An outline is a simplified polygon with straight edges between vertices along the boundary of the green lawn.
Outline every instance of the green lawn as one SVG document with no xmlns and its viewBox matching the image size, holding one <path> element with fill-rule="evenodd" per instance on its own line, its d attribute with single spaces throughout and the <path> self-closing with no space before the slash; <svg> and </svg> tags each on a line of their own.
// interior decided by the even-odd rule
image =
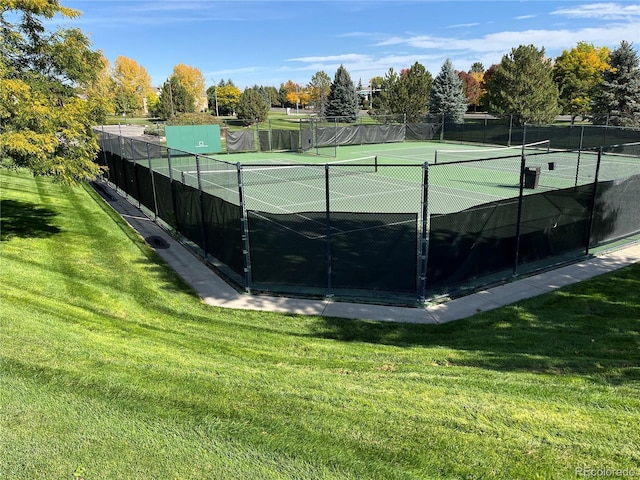
<svg viewBox="0 0 640 480">
<path fill-rule="evenodd" d="M 631 470 L 640 476 L 640 264 L 512 306 L 442 326 L 402 325 L 221 309 L 205 306 L 159 257 L 87 188 L 66 188 L 42 178 L 1 170 L 0 353 L 0 479 L 203 479 L 374 479 L 447 478 L 559 479 L 576 478 L 576 468 Z"/>
</svg>

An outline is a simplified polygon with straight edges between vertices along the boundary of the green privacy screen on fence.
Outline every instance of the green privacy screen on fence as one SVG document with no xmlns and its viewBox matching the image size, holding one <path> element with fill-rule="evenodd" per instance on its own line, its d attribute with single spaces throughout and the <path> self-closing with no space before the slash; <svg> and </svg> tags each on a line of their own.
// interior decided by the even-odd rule
<svg viewBox="0 0 640 480">
<path fill-rule="evenodd" d="M 222 149 L 219 125 L 193 125 L 191 126 L 166 126 L 165 131 L 167 147 L 173 149 L 198 154 L 221 153 Z"/>
</svg>

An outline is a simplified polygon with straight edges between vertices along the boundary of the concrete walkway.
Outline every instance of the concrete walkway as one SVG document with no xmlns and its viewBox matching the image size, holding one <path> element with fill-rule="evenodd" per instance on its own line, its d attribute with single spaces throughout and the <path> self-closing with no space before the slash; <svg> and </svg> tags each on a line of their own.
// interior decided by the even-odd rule
<svg viewBox="0 0 640 480">
<path fill-rule="evenodd" d="M 236 291 L 206 266 L 200 260 L 149 218 L 139 209 L 105 183 L 96 182 L 96 189 L 106 202 L 118 213 L 154 248 L 161 258 L 179 274 L 198 294 L 206 304 L 219 307 L 358 319 L 433 324 L 444 323 L 468 317 L 482 311 L 491 310 L 605 273 L 627 266 L 640 260 L 640 243 L 613 251 L 564 267 L 477 292 L 445 303 L 426 307 L 400 307 L 338 302 L 243 294 Z"/>
</svg>

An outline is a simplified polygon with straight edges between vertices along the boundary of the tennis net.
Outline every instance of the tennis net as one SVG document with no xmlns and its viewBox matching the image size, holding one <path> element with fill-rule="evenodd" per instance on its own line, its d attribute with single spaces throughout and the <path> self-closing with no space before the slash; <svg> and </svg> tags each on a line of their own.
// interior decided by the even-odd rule
<svg viewBox="0 0 640 480">
<path fill-rule="evenodd" d="M 550 150 L 550 140 L 545 140 L 523 145 L 477 149 L 436 149 L 434 155 L 434 163 L 448 163 L 469 160 L 479 160 L 501 158 L 515 156 L 519 155 L 524 150 L 525 154 L 548 153 Z"/>
<path fill-rule="evenodd" d="M 304 163 L 288 164 L 241 164 L 242 176 L 244 185 L 263 185 L 321 179 L 325 177 L 325 171 L 329 169 L 331 177 L 349 175 L 368 174 L 378 172 L 378 156 L 367 156 L 365 157 L 315 164 Z M 237 168 L 232 170 L 227 168 L 208 170 L 181 171 L 182 184 L 197 186 L 198 182 L 198 172 L 202 181 L 209 185 L 215 185 L 223 189 L 237 189 L 238 183 L 238 173 Z"/>
</svg>

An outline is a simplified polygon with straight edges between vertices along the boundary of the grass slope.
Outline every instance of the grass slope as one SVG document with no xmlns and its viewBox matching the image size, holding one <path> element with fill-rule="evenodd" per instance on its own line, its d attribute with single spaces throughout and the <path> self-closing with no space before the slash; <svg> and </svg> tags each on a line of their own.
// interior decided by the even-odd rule
<svg viewBox="0 0 640 480">
<path fill-rule="evenodd" d="M 574 478 L 578 468 L 634 469 L 640 476 L 640 265 L 508 307 L 443 326 L 403 325 L 219 309 L 205 306 L 150 248 L 86 188 L 65 188 L 44 179 L 2 170 L 1 174 L 0 355 L 0 478 L 83 479 L 176 478 L 259 479 Z"/>
</svg>

